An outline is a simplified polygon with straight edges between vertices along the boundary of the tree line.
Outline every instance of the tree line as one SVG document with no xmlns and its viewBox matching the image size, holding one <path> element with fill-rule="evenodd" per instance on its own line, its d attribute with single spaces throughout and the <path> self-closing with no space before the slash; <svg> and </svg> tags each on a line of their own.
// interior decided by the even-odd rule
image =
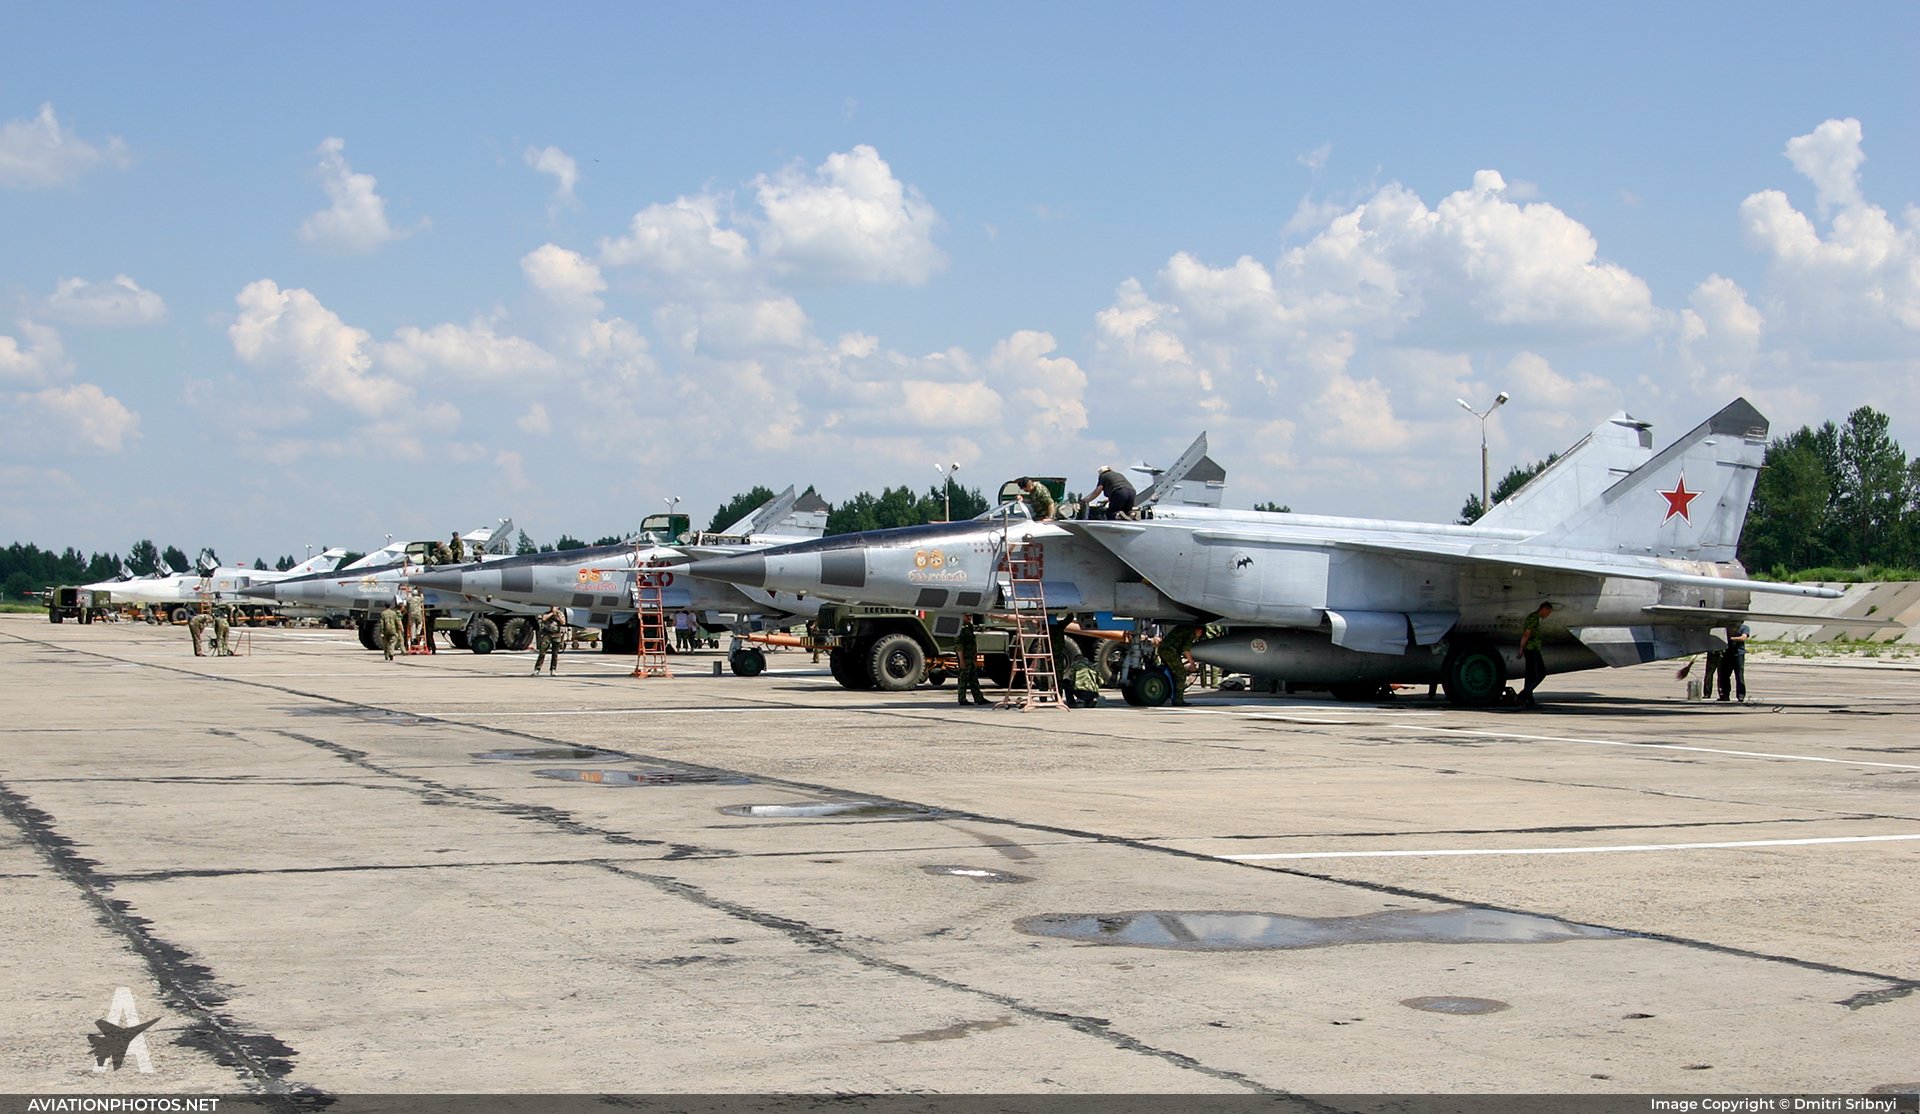
<svg viewBox="0 0 1920 1114">
<path fill-rule="evenodd" d="M 48 587 L 92 583 L 111 579 L 120 573 L 123 557 L 109 553 L 84 554 L 71 546 L 57 552 L 34 545 L 15 542 L 0 551 L 0 598 L 15 602 Z M 132 546 L 124 558 L 126 570 L 139 577 L 162 569 L 192 571 L 193 561 L 177 546 L 158 547 L 151 539 L 143 539 Z M 285 571 L 300 562 L 290 555 L 279 558 L 273 567 Z M 253 567 L 261 571 L 270 568 L 263 560 L 255 560 Z"/>
<path fill-rule="evenodd" d="M 1750 573 L 1773 579 L 1912 579 L 1920 566 L 1920 458 L 1909 458 L 1890 432 L 1889 416 L 1867 405 L 1855 409 L 1841 425 L 1829 420 L 1818 427 L 1805 426 L 1769 442 L 1751 501 L 1737 557 Z M 1557 453 L 1535 463 L 1510 469 L 1491 494 L 1494 505 L 1504 500 L 1557 458 Z M 1457 521 L 1470 524 L 1486 512 L 1477 493 L 1468 494 Z"/>
</svg>

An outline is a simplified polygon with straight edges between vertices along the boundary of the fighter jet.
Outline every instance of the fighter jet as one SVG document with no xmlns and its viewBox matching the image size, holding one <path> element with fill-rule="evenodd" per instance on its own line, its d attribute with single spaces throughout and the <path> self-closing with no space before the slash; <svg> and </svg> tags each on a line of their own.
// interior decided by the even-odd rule
<svg viewBox="0 0 1920 1114">
<path fill-rule="evenodd" d="M 405 574 L 426 566 L 435 541 L 392 541 L 344 568 L 252 586 L 241 593 L 252 600 L 272 601 L 288 613 L 322 615 L 333 625 L 355 624 L 363 647 L 378 649 L 377 617 L 380 610 L 395 600 Z M 498 644 L 518 649 L 530 643 L 533 633 L 531 623 L 513 624 L 513 620 L 532 615 L 525 607 L 475 608 L 456 598 L 441 599 L 436 593 L 424 593 L 428 610 L 463 618 L 462 628 L 451 635 L 456 647 L 487 654 Z M 484 560 L 508 555 L 514 533 L 511 519 L 461 534 L 464 543 Z"/>
<path fill-rule="evenodd" d="M 1151 522 L 1070 524 L 1185 608 L 1234 627 L 1226 636 L 1195 645 L 1195 660 L 1259 676 L 1328 686 L 1339 697 L 1366 699 L 1391 682 L 1442 683 L 1454 704 L 1481 705 L 1497 701 L 1521 665 L 1519 635 L 1524 616 L 1551 602 L 1542 652 L 1549 674 L 1684 656 L 1725 646 L 1720 628 L 1763 615 L 1749 608 L 1753 593 L 1838 597 L 1832 589 L 1749 580 L 1734 556 L 1767 439 L 1768 420 L 1741 398 L 1559 520 L 1543 525 L 1523 506 L 1493 525 L 1455 526 L 1248 512 L 1174 513 Z"/>
<path fill-rule="evenodd" d="M 1195 646 L 1196 660 L 1365 699 L 1391 682 L 1441 682 L 1456 704 L 1496 701 L 1522 661 L 1517 640 L 1523 618 L 1544 602 L 1553 603 L 1544 652 L 1549 673 L 1683 656 L 1725 644 L 1717 628 L 1749 618 L 1752 592 L 1834 597 L 1833 590 L 1750 581 L 1733 557 L 1767 436 L 1767 421 L 1747 401 L 1738 400 L 1656 456 L 1646 426 L 1622 414 L 1610 419 L 1479 523 L 1469 526 L 1164 506 L 1142 521 L 1022 522 L 1013 508 L 997 508 L 998 520 L 850 535 L 748 555 L 696 561 L 688 569 L 693 576 L 850 602 L 939 610 L 992 610 L 1010 598 L 1001 555 L 1012 538 L 1041 544 L 1045 603 L 1050 610 L 1107 611 L 1137 619 L 1226 622 L 1230 634 Z"/>
<path fill-rule="evenodd" d="M 632 653 L 636 648 L 637 631 L 634 588 L 637 568 L 664 569 L 663 606 L 669 610 L 690 609 L 714 626 L 741 616 L 788 616 L 812 613 L 818 606 L 793 597 L 735 589 L 719 583 L 692 580 L 679 572 L 691 553 L 720 554 L 792 541 L 796 537 L 819 537 L 825 517 L 810 509 L 796 510 L 795 488 L 791 487 L 718 534 L 689 535 L 681 546 L 660 544 L 668 540 L 682 540 L 683 530 L 649 530 L 647 522 L 633 542 L 511 557 L 496 562 L 415 570 L 405 577 L 406 583 L 475 605 L 502 605 L 542 610 L 553 605 L 564 608 L 572 625 L 607 630 L 601 643 L 603 651 Z"/>
<path fill-rule="evenodd" d="M 175 621 L 184 621 L 197 603 L 247 601 L 251 587 L 332 571 L 348 551 L 341 548 L 329 548 L 306 562 L 284 571 L 221 566 L 213 564 L 204 550 L 196 571 L 106 584 L 105 588 L 114 602 L 148 605 L 162 610 Z"/>
</svg>

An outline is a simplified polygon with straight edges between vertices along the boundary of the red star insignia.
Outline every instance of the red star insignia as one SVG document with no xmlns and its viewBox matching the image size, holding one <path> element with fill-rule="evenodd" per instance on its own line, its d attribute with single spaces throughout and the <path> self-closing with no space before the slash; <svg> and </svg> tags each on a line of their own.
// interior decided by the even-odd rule
<svg viewBox="0 0 1920 1114">
<path fill-rule="evenodd" d="M 1701 493 L 1697 491 L 1689 491 L 1684 485 L 1684 473 L 1682 473 L 1674 490 L 1658 492 L 1667 501 L 1668 507 L 1663 523 L 1677 515 L 1690 522 L 1689 504 Z"/>
</svg>

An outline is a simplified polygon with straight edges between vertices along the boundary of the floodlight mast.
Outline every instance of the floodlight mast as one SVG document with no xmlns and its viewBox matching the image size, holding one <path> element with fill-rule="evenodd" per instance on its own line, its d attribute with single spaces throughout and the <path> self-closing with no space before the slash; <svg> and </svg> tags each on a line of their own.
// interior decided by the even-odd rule
<svg viewBox="0 0 1920 1114">
<path fill-rule="evenodd" d="M 1487 431 L 1487 420 L 1497 408 L 1509 401 L 1510 395 L 1502 390 L 1484 412 L 1476 409 L 1464 399 L 1456 398 L 1458 405 L 1481 421 L 1481 472 L 1482 484 L 1481 515 L 1491 510 L 1490 503 Z"/>
</svg>

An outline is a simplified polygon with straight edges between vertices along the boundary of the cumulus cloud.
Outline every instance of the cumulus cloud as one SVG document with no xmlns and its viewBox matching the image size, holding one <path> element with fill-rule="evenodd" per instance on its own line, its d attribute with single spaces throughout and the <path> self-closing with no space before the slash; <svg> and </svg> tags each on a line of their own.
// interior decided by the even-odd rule
<svg viewBox="0 0 1920 1114">
<path fill-rule="evenodd" d="M 304 288 L 281 289 L 272 280 L 262 279 L 248 285 L 235 297 L 241 312 L 227 332 L 239 360 L 253 367 L 286 366 L 306 388 L 368 416 L 381 415 L 408 399 L 410 392 L 403 384 L 373 372 L 372 340 L 366 331 L 348 325 Z"/>
<path fill-rule="evenodd" d="M 591 314 L 598 313 L 603 306 L 600 296 L 608 288 L 599 267 L 576 252 L 548 243 L 522 257 L 520 264 L 523 276 L 530 287 L 546 298 L 575 310 Z"/>
<path fill-rule="evenodd" d="M 1824 234 L 1818 222 L 1796 209 L 1781 190 L 1758 191 L 1741 202 L 1740 217 L 1747 244 L 1768 257 L 1768 286 L 1760 302 L 1767 319 L 1788 341 L 1813 346 L 1823 355 L 1853 359 L 1907 358 L 1920 351 L 1920 215 L 1910 208 L 1899 224 L 1884 209 L 1865 200 L 1858 174 L 1865 160 L 1858 120 L 1828 120 L 1812 133 L 1789 140 L 1785 155 L 1815 186 L 1818 209 L 1827 225 Z"/>
<path fill-rule="evenodd" d="M 579 177 L 576 161 L 555 145 L 542 148 L 528 147 L 524 155 L 526 165 L 541 173 L 551 175 L 557 180 L 550 208 L 550 215 L 562 208 L 570 208 L 577 205 L 575 190 Z"/>
<path fill-rule="evenodd" d="M 127 441 L 137 436 L 140 418 L 122 403 L 91 383 L 80 383 L 69 386 L 50 388 L 26 396 L 24 402 L 42 412 L 49 428 L 64 435 L 76 436 L 83 442 L 103 452 L 118 452 Z"/>
<path fill-rule="evenodd" d="M 921 284 L 945 266 L 946 256 L 931 240 L 940 216 L 918 191 L 902 184 L 874 148 L 862 144 L 849 152 L 832 154 L 810 173 L 794 166 L 758 179 L 754 189 L 765 220 L 761 252 L 782 272 L 840 280 Z"/>
<path fill-rule="evenodd" d="M 51 102 L 43 103 L 34 119 L 13 119 L 0 126 L 0 185 L 21 189 L 48 188 L 69 184 L 90 171 L 103 167 L 126 168 L 132 161 L 124 141 L 112 136 L 101 147 L 85 141 L 60 124 Z"/>
<path fill-rule="evenodd" d="M 459 386 L 478 381 L 501 383 L 550 378 L 559 369 L 556 359 L 538 345 L 522 337 L 499 334 L 491 321 L 481 319 L 464 326 L 446 323 L 426 329 L 406 325 L 395 331 L 394 339 L 378 348 L 378 361 L 381 367 L 412 379 L 438 372 L 448 373 Z"/>
<path fill-rule="evenodd" d="M 544 404 L 536 402 L 520 417 L 516 421 L 516 426 L 523 431 L 536 436 L 548 436 L 552 430 L 551 420 Z"/>
<path fill-rule="evenodd" d="M 741 274 L 750 267 L 750 243 L 741 232 L 723 225 L 718 197 L 698 196 L 649 206 L 633 216 L 627 237 L 601 241 L 601 261 L 612 266 L 640 266 L 664 275 L 697 279 L 713 279 Z"/>
<path fill-rule="evenodd" d="M 166 305 L 160 296 L 139 286 L 133 279 L 123 274 L 99 283 L 77 278 L 62 278 L 45 303 L 47 315 L 66 324 L 99 327 L 122 327 L 151 325 L 166 319 Z"/>
<path fill-rule="evenodd" d="M 16 326 L 24 343 L 12 336 L 0 334 L 0 384 L 28 387 L 38 386 L 64 376 L 72 370 L 57 330 L 29 320 L 20 320 Z"/>
<path fill-rule="evenodd" d="M 366 254 L 408 234 L 392 227 L 387 218 L 386 201 L 376 192 L 377 182 L 373 175 L 353 171 L 344 156 L 344 140 L 330 136 L 317 149 L 322 185 L 330 201 L 329 207 L 312 214 L 298 229 L 299 238 L 317 250 L 339 254 Z"/>
</svg>

